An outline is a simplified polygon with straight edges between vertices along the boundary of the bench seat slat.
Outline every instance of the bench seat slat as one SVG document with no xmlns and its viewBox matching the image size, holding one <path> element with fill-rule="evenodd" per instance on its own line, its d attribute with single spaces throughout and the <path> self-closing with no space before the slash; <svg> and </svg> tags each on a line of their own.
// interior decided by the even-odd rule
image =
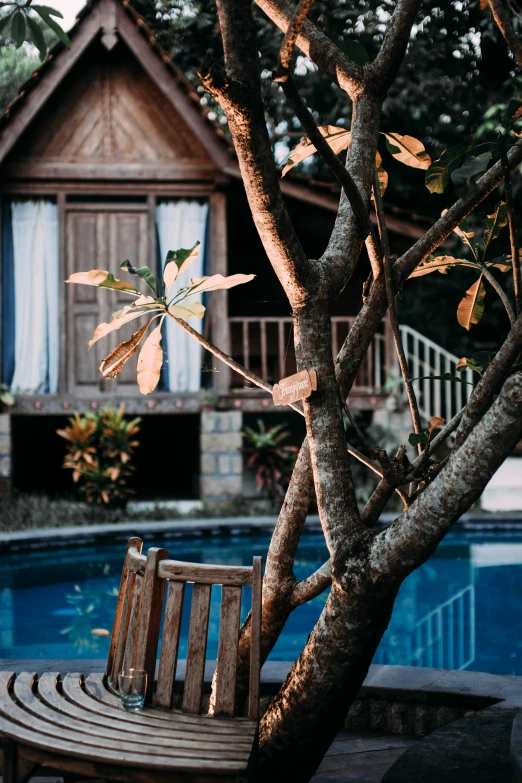
<svg viewBox="0 0 522 783">
<path fill-rule="evenodd" d="M 256 731 L 257 723 L 246 720 L 237 720 L 231 721 L 202 716 L 185 715 L 176 711 L 167 712 L 146 708 L 139 713 L 121 713 L 119 700 L 106 690 L 103 685 L 103 675 L 90 675 L 85 681 L 86 690 L 81 689 L 80 674 L 69 674 L 63 679 L 62 687 L 67 698 L 83 707 L 98 713 L 114 717 L 115 713 L 123 716 L 127 721 L 144 725 L 152 725 L 162 728 L 167 727 L 174 722 L 178 725 L 183 725 L 194 730 L 201 726 L 204 732 L 214 733 L 221 736 L 232 733 L 253 736 Z M 102 699 L 105 692 L 107 699 L 114 699 L 110 703 Z M 99 697 L 93 696 L 96 691 Z"/>
<path fill-rule="evenodd" d="M 129 742 L 129 732 L 125 730 L 125 723 L 112 720 L 110 725 L 106 723 L 101 727 L 83 719 L 84 711 L 79 710 L 77 715 L 64 714 L 38 698 L 33 691 L 32 687 L 35 677 L 28 673 L 23 673 L 16 678 L 14 685 L 14 693 L 19 704 L 30 713 L 58 727 L 77 731 L 91 735 L 99 742 L 103 743 L 105 739 Z M 214 742 L 209 742 L 206 736 L 203 744 L 194 731 L 190 734 L 185 733 L 180 736 L 173 728 L 167 737 L 151 733 L 140 736 L 139 744 L 133 743 L 134 747 L 146 746 L 142 752 L 148 752 L 147 746 L 170 749 L 164 752 L 170 754 L 169 750 L 174 748 L 177 754 L 181 748 L 183 755 L 192 756 L 194 751 L 200 752 L 203 756 L 223 758 L 222 746 Z M 230 758 L 243 758 L 249 754 L 248 744 L 239 745 L 233 741 L 227 743 L 227 750 Z M 55 691 L 58 702 L 66 700 Z"/>
<path fill-rule="evenodd" d="M 90 735 L 81 730 L 75 731 L 70 728 L 59 727 L 41 718 L 29 713 L 12 699 L 8 692 L 8 686 L 14 676 L 2 676 L 10 673 L 0 673 L 0 711 L 3 733 L 10 738 L 23 740 L 23 731 L 35 732 L 38 737 L 38 747 L 43 747 L 47 750 L 59 751 L 63 741 L 81 749 L 82 756 L 98 759 L 111 759 L 117 763 L 124 757 L 129 759 L 129 763 L 136 763 L 141 766 L 167 765 L 174 769 L 206 768 L 211 769 L 214 764 L 221 770 L 244 769 L 250 754 L 246 752 L 227 757 L 226 743 L 220 754 L 215 752 L 207 755 L 202 746 L 197 750 L 178 749 L 174 746 L 168 749 L 149 746 L 142 748 L 131 737 L 127 740 L 114 740 L 106 736 L 99 738 Z"/>
<path fill-rule="evenodd" d="M 39 676 L 38 687 L 38 693 L 43 702 L 64 715 L 79 719 L 85 723 L 125 731 L 128 737 L 129 729 L 137 736 L 138 741 L 146 741 L 148 736 L 182 740 L 195 738 L 194 726 L 174 723 L 168 727 L 164 723 L 157 726 L 148 721 L 144 724 L 136 722 L 129 725 L 124 713 L 119 716 L 100 714 L 90 711 L 85 707 L 81 707 L 66 698 L 58 690 L 58 674 L 46 673 Z M 209 743 L 222 743 L 224 735 L 206 732 L 206 738 Z M 239 745 L 251 745 L 250 739 L 240 732 L 234 742 Z"/>
</svg>

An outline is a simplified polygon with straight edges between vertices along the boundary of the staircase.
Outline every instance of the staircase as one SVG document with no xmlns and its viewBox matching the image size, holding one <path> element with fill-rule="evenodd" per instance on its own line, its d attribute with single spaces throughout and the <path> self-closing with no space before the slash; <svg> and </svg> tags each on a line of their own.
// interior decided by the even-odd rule
<svg viewBox="0 0 522 783">
<path fill-rule="evenodd" d="M 447 351 L 409 326 L 400 326 L 403 344 L 413 378 L 422 378 L 415 381 L 413 385 L 416 393 L 421 416 L 427 423 L 432 416 L 442 417 L 448 422 L 466 405 L 473 390 L 473 374 L 469 369 L 462 372 L 456 372 L 456 366 L 460 358 Z M 467 383 L 452 382 L 448 380 L 436 380 L 435 376 L 443 376 L 447 373 L 457 376 Z"/>
</svg>

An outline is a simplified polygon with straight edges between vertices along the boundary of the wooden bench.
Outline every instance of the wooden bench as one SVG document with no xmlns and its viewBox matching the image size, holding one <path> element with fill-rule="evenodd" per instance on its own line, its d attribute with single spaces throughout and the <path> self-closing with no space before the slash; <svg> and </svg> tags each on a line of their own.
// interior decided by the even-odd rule
<svg viewBox="0 0 522 783">
<path fill-rule="evenodd" d="M 254 762 L 258 731 L 261 604 L 262 579 L 260 558 L 254 558 L 252 567 L 215 566 L 171 561 L 165 549 L 151 548 L 145 557 L 140 538 L 128 541 L 116 611 L 106 672 L 85 677 L 80 673 L 0 673 L 0 730 L 3 742 L 3 783 L 25 783 L 40 765 L 90 777 L 142 783 L 205 783 L 212 780 L 241 782 L 249 780 Z M 236 670 L 242 594 L 244 586 L 252 587 L 252 639 L 249 688 L 246 717 L 236 715 Z M 217 665 L 210 708 L 202 715 L 203 687 L 212 586 L 222 585 Z M 137 713 L 123 711 L 118 693 L 118 671 L 132 667 L 148 671 L 148 685 L 145 708 Z M 180 709 L 172 707 L 186 583 L 193 583 L 185 679 Z M 164 621 L 157 683 L 155 677 L 162 616 Z"/>
</svg>

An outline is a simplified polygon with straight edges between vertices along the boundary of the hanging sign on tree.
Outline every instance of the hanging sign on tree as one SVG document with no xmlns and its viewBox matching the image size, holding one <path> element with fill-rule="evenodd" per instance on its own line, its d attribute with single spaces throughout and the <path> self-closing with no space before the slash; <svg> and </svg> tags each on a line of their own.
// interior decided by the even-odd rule
<svg viewBox="0 0 522 783">
<path fill-rule="evenodd" d="M 275 406 L 290 404 L 308 398 L 317 388 L 317 374 L 315 370 L 305 370 L 281 380 L 273 388 L 273 400 Z"/>
</svg>

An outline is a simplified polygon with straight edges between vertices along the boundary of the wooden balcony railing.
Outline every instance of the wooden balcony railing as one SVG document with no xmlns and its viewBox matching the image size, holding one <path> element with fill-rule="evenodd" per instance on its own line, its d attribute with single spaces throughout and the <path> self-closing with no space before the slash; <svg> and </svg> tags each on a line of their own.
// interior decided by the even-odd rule
<svg viewBox="0 0 522 783">
<path fill-rule="evenodd" d="M 297 372 L 293 336 L 293 326 L 291 317 L 231 317 L 230 321 L 231 341 L 233 358 L 270 383 L 275 383 L 280 379 Z M 376 334 L 358 373 L 353 389 L 354 393 L 381 393 L 386 380 L 386 369 L 393 366 L 393 348 L 389 332 L 389 322 L 384 320 L 380 332 Z M 334 316 L 332 320 L 332 349 L 334 357 L 338 353 L 355 319 L 349 316 Z M 245 378 L 233 372 L 231 387 L 235 390 L 255 387 L 245 384 Z"/>
</svg>

